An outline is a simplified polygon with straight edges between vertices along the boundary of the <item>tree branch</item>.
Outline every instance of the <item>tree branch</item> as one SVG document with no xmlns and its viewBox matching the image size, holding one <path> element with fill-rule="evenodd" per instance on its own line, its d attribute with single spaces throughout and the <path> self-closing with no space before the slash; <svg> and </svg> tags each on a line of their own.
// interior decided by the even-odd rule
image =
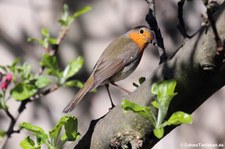
<svg viewBox="0 0 225 149">
<path fill-rule="evenodd" d="M 213 94 L 225 85 L 225 63 L 218 63 L 215 61 L 217 48 L 216 41 L 214 40 L 215 36 L 211 27 L 209 27 L 206 35 L 204 31 L 206 29 L 203 28 L 182 46 L 171 59 L 159 65 L 148 79 L 138 88 L 131 94 L 126 96 L 125 99 L 129 99 L 131 101 L 144 106 L 150 106 L 153 113 L 156 115 L 156 109 L 152 107 L 151 102 L 154 98 L 150 91 L 153 83 L 169 79 L 174 79 L 177 81 L 176 92 L 178 93 L 172 101 L 170 105 L 168 113 L 167 112 L 168 117 L 173 113 L 177 111 L 183 111 L 191 114 L 194 111 Z M 144 148 L 148 149 L 154 146 L 159 141 L 153 134 L 153 128 L 154 130 L 153 122 L 150 122 L 138 114 L 130 111 L 124 113 L 120 104 L 119 104 L 93 126 L 89 129 L 92 129 L 91 138 L 87 138 L 86 134 L 77 145 L 81 148 L 88 148 L 95 149 L 102 148 L 106 149 L 116 147 L 115 143 L 121 147 L 126 145 L 129 148 Z M 213 15 L 218 33 L 221 39 L 225 39 L 225 4 L 224 2 L 220 9 Z M 166 127 L 165 134 L 167 134 L 176 127 Z M 206 66 L 213 66 L 210 71 L 203 68 Z M 86 139 L 90 142 L 86 143 L 82 141 Z"/>
<path fill-rule="evenodd" d="M 167 59 L 167 55 L 165 50 L 163 38 L 161 34 L 160 27 L 159 29 L 158 25 L 155 15 L 155 4 L 154 0 L 152 4 L 149 0 L 146 0 L 146 1 L 149 5 L 149 10 L 148 14 L 147 14 L 145 19 L 146 21 L 149 25 L 150 29 L 154 32 L 156 37 L 157 45 L 155 44 L 152 45 L 156 45 L 159 53 L 160 60 L 159 64 L 160 64 L 166 61 Z"/>
<path fill-rule="evenodd" d="M 185 0 L 180 0 L 178 3 L 178 19 L 179 21 L 178 28 L 180 32 L 184 38 L 191 38 L 191 36 L 187 34 L 187 32 L 185 24 L 183 17 L 183 5 L 185 4 Z"/>
<path fill-rule="evenodd" d="M 216 43 L 217 47 L 217 54 L 219 59 L 222 59 L 220 58 L 224 59 L 224 52 L 225 52 L 223 48 L 223 44 L 221 38 L 220 38 L 215 24 L 215 20 L 214 20 L 213 16 L 212 16 L 215 10 L 218 9 L 219 5 L 217 2 L 212 1 L 212 2 L 209 3 L 209 5 L 206 1 L 205 5 L 207 9 L 207 13 L 209 22 L 211 24 L 213 33 L 214 33 Z"/>
</svg>

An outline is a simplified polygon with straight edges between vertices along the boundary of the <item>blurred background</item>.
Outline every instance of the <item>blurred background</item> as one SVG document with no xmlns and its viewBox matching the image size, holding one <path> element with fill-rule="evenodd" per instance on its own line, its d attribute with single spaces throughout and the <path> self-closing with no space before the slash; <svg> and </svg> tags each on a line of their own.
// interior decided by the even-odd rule
<svg viewBox="0 0 225 149">
<path fill-rule="evenodd" d="M 63 9 L 63 4 L 68 3 L 70 8 L 71 13 L 86 6 L 91 6 L 92 10 L 78 18 L 72 25 L 65 39 L 60 48 L 58 55 L 60 65 L 63 69 L 67 63 L 78 56 L 84 56 L 85 63 L 82 69 L 74 78 L 78 79 L 84 82 L 88 77 L 97 60 L 104 49 L 113 39 L 129 30 L 129 29 L 139 25 L 147 25 L 145 21 L 145 16 L 148 12 L 148 4 L 143 0 L 75 0 L 77 1 L 66 0 L 0 0 L 0 65 L 4 65 L 11 64 L 16 57 L 20 57 L 22 61 L 32 64 L 34 70 L 38 71 L 39 68 L 38 63 L 41 57 L 44 52 L 42 47 L 36 44 L 26 42 L 28 37 L 42 38 L 40 31 L 42 27 L 47 27 L 53 37 L 57 37 L 60 28 L 58 21 Z M 225 146 L 225 119 L 224 115 L 225 111 L 225 102 L 223 98 L 225 97 L 225 90 L 221 89 L 209 99 L 199 108 L 193 114 L 193 124 L 179 126 L 152 148 L 155 149 L 174 148 L 172 149 L 189 148 L 181 145 L 187 143 L 201 143 L 216 144 L 223 143 Z M 48 132 L 62 116 L 62 110 L 76 93 L 78 88 L 61 88 L 56 91 L 39 100 L 28 104 L 26 109 L 19 118 L 18 123 L 25 121 L 40 126 Z M 167 53 L 170 55 L 185 41 L 176 27 L 178 23 L 177 16 L 177 0 L 156 0 L 156 12 L 158 21 L 164 40 Z M 83 135 L 86 131 L 92 119 L 96 119 L 107 113 L 110 106 L 107 93 L 104 87 L 99 87 L 96 93 L 90 93 L 85 97 L 71 114 L 77 116 L 79 121 L 79 132 Z M 138 82 L 138 77 L 148 77 L 157 66 L 159 62 L 157 50 L 151 44 L 145 51 L 142 61 L 136 71 L 128 78 L 117 83 L 132 92 L 135 88 L 131 82 Z M 189 34 L 193 34 L 200 28 L 201 20 L 200 15 L 206 12 L 201 0 L 194 0 L 186 3 L 184 7 L 184 17 L 187 29 Z M 20 141 L 24 139 L 28 132 L 24 130 L 19 134 L 13 134 L 7 145 L 6 149 L 19 148 Z M 110 87 L 114 102 L 116 104 L 120 103 L 122 98 L 125 93 L 113 87 Z M 0 128 L 6 130 L 8 127 L 9 119 L 2 110 L 0 112 Z M 11 113 L 16 114 L 19 103 L 13 100 L 9 100 L 8 103 Z"/>
</svg>

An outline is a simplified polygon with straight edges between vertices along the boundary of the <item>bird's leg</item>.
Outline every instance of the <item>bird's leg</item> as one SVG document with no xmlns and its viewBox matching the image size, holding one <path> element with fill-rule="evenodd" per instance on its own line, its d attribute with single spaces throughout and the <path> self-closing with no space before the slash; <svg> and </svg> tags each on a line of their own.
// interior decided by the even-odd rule
<svg viewBox="0 0 225 149">
<path fill-rule="evenodd" d="M 108 110 L 110 110 L 115 107 L 115 106 L 112 99 L 109 89 L 109 84 L 105 84 L 106 89 L 110 99 L 111 104 L 111 108 Z"/>
<path fill-rule="evenodd" d="M 111 84 L 126 92 L 128 94 L 132 93 L 131 92 L 122 87 L 118 85 L 113 82 L 110 82 Z"/>
</svg>

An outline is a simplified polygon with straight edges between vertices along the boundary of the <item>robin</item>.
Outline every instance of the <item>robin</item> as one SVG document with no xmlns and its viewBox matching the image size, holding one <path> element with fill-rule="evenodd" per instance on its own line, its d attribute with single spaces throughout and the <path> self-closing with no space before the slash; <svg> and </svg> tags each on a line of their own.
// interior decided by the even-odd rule
<svg viewBox="0 0 225 149">
<path fill-rule="evenodd" d="M 92 72 L 90 76 L 83 86 L 68 105 L 64 108 L 63 112 L 66 113 L 71 111 L 75 108 L 78 103 L 87 93 L 100 85 L 105 85 L 111 101 L 112 107 L 114 107 L 111 96 L 109 90 L 109 84 L 116 86 L 125 91 L 129 93 L 129 92 L 116 84 L 114 83 L 117 81 L 122 80 L 129 76 L 137 67 L 142 57 L 144 50 L 147 46 L 154 38 L 153 34 L 149 28 L 144 26 L 139 26 L 132 29 L 126 33 L 117 38 L 106 48 L 102 54 L 94 67 Z"/>
</svg>

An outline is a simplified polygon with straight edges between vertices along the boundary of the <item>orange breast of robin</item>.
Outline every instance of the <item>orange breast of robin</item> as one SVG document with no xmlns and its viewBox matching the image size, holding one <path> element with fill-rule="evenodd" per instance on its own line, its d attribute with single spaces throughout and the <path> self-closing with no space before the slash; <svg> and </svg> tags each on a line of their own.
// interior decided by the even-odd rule
<svg viewBox="0 0 225 149">
<path fill-rule="evenodd" d="M 138 32 L 131 32 L 129 35 L 130 38 L 139 46 L 140 50 L 142 50 L 146 47 L 149 42 L 149 40 L 151 40 L 153 38 L 151 34 L 147 32 L 146 32 L 142 34 Z"/>
</svg>

